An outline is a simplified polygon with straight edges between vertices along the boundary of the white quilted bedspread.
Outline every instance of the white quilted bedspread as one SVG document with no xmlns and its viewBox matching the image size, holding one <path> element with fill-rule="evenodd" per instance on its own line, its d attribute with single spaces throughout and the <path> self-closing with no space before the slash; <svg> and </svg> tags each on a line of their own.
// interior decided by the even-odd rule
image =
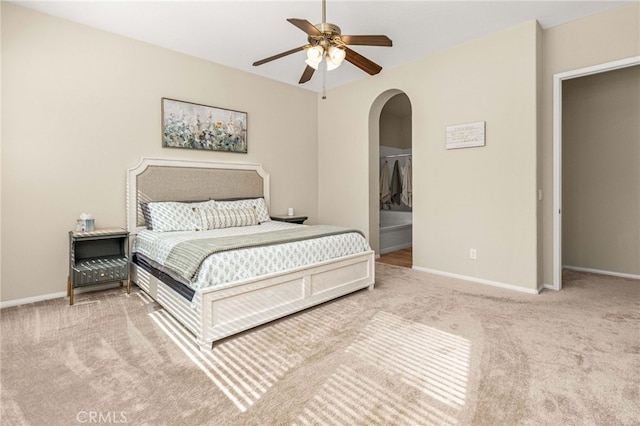
<svg viewBox="0 0 640 426">
<path fill-rule="evenodd" d="M 196 280 L 191 283 L 191 288 L 200 289 L 219 284 L 233 282 L 271 273 L 285 271 L 291 269 L 370 250 L 367 240 L 359 233 L 353 232 L 308 240 L 254 248 L 248 248 L 214 254 L 205 259 L 200 269 Z M 133 246 L 133 252 L 142 254 L 158 263 L 163 264 L 171 250 L 178 243 L 191 239 L 219 237 L 272 231 L 294 227 L 306 226 L 275 221 L 270 221 L 254 226 L 219 229 L 206 231 L 160 232 L 145 230 L 138 233 Z"/>
</svg>

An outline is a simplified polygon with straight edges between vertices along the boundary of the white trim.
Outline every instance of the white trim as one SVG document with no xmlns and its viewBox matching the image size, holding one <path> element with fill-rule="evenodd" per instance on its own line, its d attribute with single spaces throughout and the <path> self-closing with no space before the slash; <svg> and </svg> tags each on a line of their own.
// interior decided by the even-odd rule
<svg viewBox="0 0 640 426">
<path fill-rule="evenodd" d="M 65 297 L 67 296 L 67 292 L 66 291 L 62 292 L 54 293 L 31 297 L 0 302 L 0 309 L 32 303 L 53 299 Z"/>
<path fill-rule="evenodd" d="M 561 211 L 562 205 L 562 184 L 561 180 L 562 170 L 562 81 L 570 79 L 620 69 L 640 64 L 640 55 L 619 60 L 559 73 L 553 75 L 553 211 L 553 283 L 550 288 L 557 290 L 562 288 L 562 219 Z M 548 284 L 543 287 L 548 288 Z"/>
<path fill-rule="evenodd" d="M 640 275 L 634 274 L 623 273 L 611 271 L 602 270 L 590 268 L 580 267 L 576 266 L 564 265 L 563 268 L 566 269 L 580 272 L 584 272 L 597 274 L 624 278 L 640 280 Z"/>
<path fill-rule="evenodd" d="M 562 146 L 561 142 L 562 118 L 561 110 L 562 100 L 562 78 L 558 75 L 554 75 L 553 88 L 553 208 L 552 212 L 553 216 L 553 265 L 552 288 L 559 291 L 562 287 L 561 271 L 562 255 L 562 243 L 561 239 L 562 231 L 561 209 L 562 205 L 562 172 L 561 168 L 562 162 Z"/>
<path fill-rule="evenodd" d="M 542 286 L 536 289 L 531 289 L 505 283 L 469 276 L 437 270 L 415 266 L 411 269 L 434 274 L 468 281 L 501 288 L 535 295 L 539 294 L 542 289 Z"/>
<path fill-rule="evenodd" d="M 67 298 L 67 291 L 59 292 L 31 297 L 0 302 L 0 309 L 17 306 L 60 298 Z M 104 290 L 112 288 L 116 288 L 120 286 L 119 283 L 106 283 L 108 284 L 96 285 L 88 287 L 80 287 L 75 289 L 74 294 L 76 295 L 89 292 Z M 76 304 L 79 301 L 75 300 Z"/>
</svg>

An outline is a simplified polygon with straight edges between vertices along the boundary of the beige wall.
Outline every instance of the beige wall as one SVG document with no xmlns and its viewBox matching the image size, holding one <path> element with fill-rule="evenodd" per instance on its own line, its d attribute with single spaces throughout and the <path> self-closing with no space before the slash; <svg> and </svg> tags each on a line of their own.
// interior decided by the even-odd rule
<svg viewBox="0 0 640 426">
<path fill-rule="evenodd" d="M 398 90 L 407 94 L 411 102 L 413 114 L 413 264 L 418 267 L 463 275 L 533 290 L 537 289 L 536 179 L 537 35 L 537 23 L 532 21 L 396 69 L 386 70 L 378 76 L 329 92 L 326 100 L 319 103 L 319 122 L 333 125 L 319 127 L 319 215 L 321 222 L 344 223 L 368 231 L 377 216 L 369 200 L 371 188 L 376 188 L 378 175 L 369 165 L 370 151 L 369 116 L 378 96 L 390 90 Z M 486 147 L 445 151 L 445 129 L 448 125 L 486 120 Z M 469 259 L 469 248 L 477 249 L 478 260 Z M 338 158 L 333 154 L 338 151 L 343 154 Z"/>
<path fill-rule="evenodd" d="M 380 146 L 384 146 L 401 149 L 412 149 L 412 125 L 411 106 L 406 94 L 398 94 L 385 103 L 380 116 Z"/>
<path fill-rule="evenodd" d="M 553 127 L 553 75 L 560 73 L 640 55 L 640 3 L 634 3 L 607 12 L 575 21 L 543 31 L 543 75 L 542 90 L 543 101 L 542 117 L 543 131 L 542 148 L 543 220 L 542 236 L 543 240 L 543 283 L 551 285 L 553 281 L 553 141 L 552 135 Z"/>
<path fill-rule="evenodd" d="M 396 115 L 385 113 L 384 108 L 380 118 L 380 145 L 383 146 L 401 149 L 411 149 L 411 122 L 405 118 Z"/>
<path fill-rule="evenodd" d="M 357 227 L 368 233 L 373 246 L 377 248 L 377 230 L 378 121 L 383 101 L 404 91 L 412 102 L 414 185 L 414 262 L 415 266 L 533 289 L 552 280 L 552 74 L 640 54 L 639 23 L 640 10 L 637 3 L 540 32 L 535 22 L 524 24 L 329 92 L 327 100 L 318 102 L 316 94 L 194 58 L 43 15 L 2 2 L 2 114 L 1 301 L 64 292 L 67 269 L 67 233 L 81 212 L 90 211 L 97 219 L 97 226 L 124 226 L 124 175 L 143 156 L 263 163 L 272 176 L 272 211 L 277 212 L 291 206 L 311 217 L 311 223 L 322 221 Z M 166 149 L 160 147 L 160 97 L 168 97 L 249 112 L 249 155 Z M 447 125 L 475 121 L 487 121 L 487 146 L 451 151 L 444 150 L 444 130 Z M 543 186 L 543 203 L 536 202 L 536 189 Z M 478 249 L 478 260 L 469 260 L 469 248 Z"/>
<path fill-rule="evenodd" d="M 319 120 L 333 122 L 335 126 L 319 128 L 319 193 L 320 219 L 324 221 L 344 221 L 368 231 L 373 246 L 377 247 L 375 202 L 376 162 L 367 151 L 370 135 L 377 142 L 377 131 L 368 126 L 369 112 L 379 114 L 378 98 L 401 91 L 408 94 L 413 110 L 414 218 L 414 266 L 449 272 L 531 288 L 552 283 L 553 261 L 553 171 L 552 120 L 553 74 L 640 55 L 639 4 L 635 3 L 540 32 L 537 42 L 523 43 L 522 38 L 512 37 L 523 26 L 491 36 L 399 68 L 388 70 L 373 78 L 330 92 L 327 100 L 319 104 Z M 480 149 L 468 149 L 458 156 L 465 161 L 451 161 L 442 150 L 444 125 L 484 119 L 487 123 L 487 147 Z M 527 154 L 503 155 L 495 168 L 486 158 L 497 131 L 501 141 L 538 140 Z M 482 117 L 494 117 L 493 113 L 511 123 L 528 123 L 518 129 L 511 125 L 497 126 Z M 329 153 L 338 148 L 346 154 L 344 164 L 336 164 Z M 468 248 L 478 249 L 478 261 L 468 259 Z M 542 202 L 534 202 L 536 189 L 542 189 Z M 537 109 L 531 109 L 531 97 L 536 95 L 537 86 Z M 468 176 L 469 185 L 462 184 L 460 176 Z M 533 243 L 530 239 L 531 231 L 537 234 Z M 516 50 L 507 46 L 522 43 Z M 509 151 L 501 146 L 500 156 Z M 359 170 L 368 166 L 367 174 Z M 475 211 L 482 214 L 466 216 Z M 533 38 L 534 30 L 526 34 Z"/>
<path fill-rule="evenodd" d="M 640 275 L 640 65 L 629 68 L 567 80 L 563 84 L 562 184 L 563 238 L 562 252 L 564 265 L 619 273 Z"/>
<path fill-rule="evenodd" d="M 89 212 L 95 216 L 97 227 L 125 226 L 125 171 L 136 165 L 142 156 L 220 161 L 261 163 L 271 175 L 272 212 L 282 212 L 291 205 L 299 213 L 309 215 L 312 223 L 317 221 L 317 95 L 312 92 L 244 73 L 209 62 L 76 24 L 2 2 L 2 266 L 1 301 L 8 301 L 66 291 L 68 268 L 68 233 L 80 213 Z M 248 112 L 249 154 L 222 153 L 161 148 L 161 97 L 166 97 Z"/>
</svg>

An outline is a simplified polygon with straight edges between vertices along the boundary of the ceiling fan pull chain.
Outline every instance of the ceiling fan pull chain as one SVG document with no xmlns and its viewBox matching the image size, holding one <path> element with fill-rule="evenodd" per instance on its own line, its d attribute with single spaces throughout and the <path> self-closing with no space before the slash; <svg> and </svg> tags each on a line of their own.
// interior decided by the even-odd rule
<svg viewBox="0 0 640 426">
<path fill-rule="evenodd" d="M 324 62 L 323 60 L 322 73 L 323 80 L 322 83 L 322 99 L 326 99 L 326 78 L 327 68 L 327 64 L 326 59 Z"/>
</svg>

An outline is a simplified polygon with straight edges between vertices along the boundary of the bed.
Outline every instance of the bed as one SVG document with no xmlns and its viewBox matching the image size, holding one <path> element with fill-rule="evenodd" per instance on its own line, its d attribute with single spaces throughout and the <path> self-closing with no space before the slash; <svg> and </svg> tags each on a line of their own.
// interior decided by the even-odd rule
<svg viewBox="0 0 640 426">
<path fill-rule="evenodd" d="M 269 176 L 260 165 L 164 159 L 142 158 L 138 165 L 127 172 L 127 221 L 132 253 L 131 280 L 193 333 L 202 350 L 210 350 L 214 342 L 254 327 L 365 288 L 374 289 L 374 254 L 365 239 L 354 230 L 344 230 L 336 227 L 296 225 L 264 219 L 269 207 Z M 165 230 L 154 210 L 160 206 L 170 206 L 175 204 L 184 211 L 185 205 L 200 216 L 195 229 Z M 224 213 L 225 218 L 216 216 L 227 206 L 240 219 L 227 217 L 232 213 Z M 315 254 L 306 260 L 302 260 L 291 254 L 306 252 Z M 202 246 L 220 245 L 213 254 L 206 254 Z M 256 259 L 262 259 L 267 266 L 258 267 Z M 186 254 L 178 255 L 178 249 L 185 245 Z M 153 215 L 154 225 L 147 229 Z M 330 245 L 338 248 L 326 249 Z"/>
</svg>

